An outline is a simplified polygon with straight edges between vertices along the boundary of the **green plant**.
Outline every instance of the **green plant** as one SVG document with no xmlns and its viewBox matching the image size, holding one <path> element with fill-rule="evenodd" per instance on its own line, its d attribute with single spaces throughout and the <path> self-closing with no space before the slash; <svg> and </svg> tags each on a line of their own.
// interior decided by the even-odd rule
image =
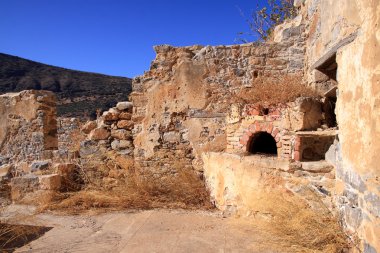
<svg viewBox="0 0 380 253">
<path fill-rule="evenodd" d="M 270 38 L 275 27 L 283 22 L 288 19 L 294 18 L 298 14 L 298 10 L 293 4 L 295 0 L 267 0 L 266 6 L 260 8 L 257 4 L 256 10 L 252 11 L 250 17 L 246 18 L 243 12 L 240 10 L 242 16 L 245 18 L 250 30 L 249 32 L 241 32 L 237 35 L 239 36 L 238 40 L 247 43 L 251 41 L 241 37 L 245 35 L 254 37 L 257 41 L 265 41 Z"/>
</svg>

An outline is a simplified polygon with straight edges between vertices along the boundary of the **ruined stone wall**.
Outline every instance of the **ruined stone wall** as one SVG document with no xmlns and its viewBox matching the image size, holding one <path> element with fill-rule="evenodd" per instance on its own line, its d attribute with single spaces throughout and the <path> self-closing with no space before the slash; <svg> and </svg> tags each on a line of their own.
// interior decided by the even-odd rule
<svg viewBox="0 0 380 253">
<path fill-rule="evenodd" d="M 380 98 L 380 63 L 380 35 L 379 31 L 380 13 L 380 0 L 374 0 L 365 1 L 359 0 L 348 0 L 343 2 L 332 0 L 306 0 L 302 7 L 303 16 L 309 22 L 308 29 L 306 68 L 310 83 L 318 83 L 319 70 L 321 66 L 332 58 L 336 57 L 337 69 L 337 84 L 338 88 L 336 113 L 339 130 L 339 141 L 330 150 L 331 156 L 330 161 L 335 164 L 337 173 L 337 184 L 336 189 L 337 203 L 347 230 L 358 234 L 363 241 L 363 252 L 380 252 L 380 155 L 380 128 L 379 124 L 380 116 L 379 104 Z"/>
<path fill-rule="evenodd" d="M 298 148 L 294 153 L 296 142 L 296 132 L 308 130 L 321 130 L 322 122 L 322 107 L 320 101 L 315 98 L 300 98 L 295 101 L 284 104 L 272 105 L 268 107 L 264 108 L 260 103 L 256 104 L 247 104 L 242 107 L 237 104 L 232 105 L 226 118 L 227 126 L 227 147 L 226 151 L 232 153 L 248 151 L 251 138 L 257 133 L 262 132 L 266 132 L 272 135 L 276 142 L 278 158 L 299 160 Z"/>
<path fill-rule="evenodd" d="M 239 101 L 236 94 L 246 87 L 252 87 L 257 77 L 270 76 L 279 76 L 290 73 L 299 74 L 303 72 L 303 57 L 304 47 L 303 26 L 296 26 L 288 29 L 281 43 L 250 44 L 229 46 L 197 46 L 177 48 L 169 46 L 156 46 L 157 58 L 151 63 L 151 69 L 142 76 L 135 79 L 133 83 L 133 92 L 130 97 L 134 105 L 133 118 L 136 123 L 134 131 L 134 139 L 136 164 L 140 171 L 152 172 L 162 174 L 173 172 L 173 162 L 180 161 L 186 163 L 185 167 L 193 167 L 201 172 L 202 164 L 201 153 L 207 151 L 223 151 L 226 147 L 226 128 L 225 116 L 231 103 Z"/>
<path fill-rule="evenodd" d="M 316 211 L 325 211 L 326 207 L 333 211 L 333 206 L 332 193 L 334 189 L 335 181 L 335 174 L 333 166 L 324 161 L 312 162 L 293 162 L 288 159 L 284 159 L 273 156 L 257 155 L 250 155 L 222 152 L 209 152 L 202 155 L 204 163 L 204 175 L 212 200 L 219 209 L 228 214 L 249 215 L 253 215 L 257 214 L 263 199 L 262 193 L 277 194 L 280 192 L 286 192 L 289 196 L 294 195 L 304 200 Z"/>
<path fill-rule="evenodd" d="M 0 164 L 13 164 L 19 162 L 29 162 L 36 160 L 44 159 L 45 153 L 58 148 L 57 134 L 55 98 L 53 92 L 43 91 L 33 91 L 29 90 L 16 93 L 9 93 L 0 96 Z"/>
</svg>

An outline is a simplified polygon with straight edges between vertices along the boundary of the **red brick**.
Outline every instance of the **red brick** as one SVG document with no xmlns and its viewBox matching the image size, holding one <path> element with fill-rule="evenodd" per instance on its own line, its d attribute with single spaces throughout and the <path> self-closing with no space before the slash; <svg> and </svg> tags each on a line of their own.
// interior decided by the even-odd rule
<svg viewBox="0 0 380 253">
<path fill-rule="evenodd" d="M 254 134 L 250 131 L 248 130 L 247 130 L 245 134 L 250 137 Z"/>
<path fill-rule="evenodd" d="M 249 129 L 249 130 L 252 134 L 256 132 L 256 129 L 255 124 L 251 124 L 248 129 Z"/>
<path fill-rule="evenodd" d="M 274 110 L 276 111 L 273 111 L 269 114 L 272 116 L 280 116 L 281 114 L 279 110 Z"/>
<path fill-rule="evenodd" d="M 275 138 L 275 141 L 278 142 L 280 141 L 280 136 L 278 134 Z"/>
<path fill-rule="evenodd" d="M 262 131 L 261 130 L 262 128 L 260 127 L 262 127 L 261 124 L 262 123 L 256 122 L 255 124 L 256 132 Z"/>
<path fill-rule="evenodd" d="M 253 116 L 260 115 L 260 111 L 256 109 L 250 109 L 248 113 L 248 114 Z"/>
<path fill-rule="evenodd" d="M 274 128 L 272 132 L 272 136 L 275 137 L 276 137 L 279 132 L 279 129 L 278 128 Z"/>
<path fill-rule="evenodd" d="M 270 122 L 267 127 L 266 131 L 271 134 L 273 130 L 273 124 L 274 123 Z"/>
<path fill-rule="evenodd" d="M 281 148 L 282 147 L 282 143 L 281 142 L 277 142 L 276 144 L 277 148 Z"/>
<path fill-rule="evenodd" d="M 296 161 L 300 161 L 300 152 L 299 151 L 295 151 L 294 154 L 294 160 Z"/>
<path fill-rule="evenodd" d="M 295 145 L 298 145 L 299 146 L 301 142 L 301 139 L 298 135 L 295 140 Z"/>
<path fill-rule="evenodd" d="M 249 139 L 249 136 L 245 134 L 241 137 L 240 142 L 242 145 L 246 145 Z"/>
</svg>

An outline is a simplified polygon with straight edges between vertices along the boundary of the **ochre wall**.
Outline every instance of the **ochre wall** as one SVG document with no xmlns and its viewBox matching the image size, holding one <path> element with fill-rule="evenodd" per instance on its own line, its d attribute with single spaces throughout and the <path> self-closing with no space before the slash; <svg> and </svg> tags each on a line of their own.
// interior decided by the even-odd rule
<svg viewBox="0 0 380 253">
<path fill-rule="evenodd" d="M 0 95 L 0 163 L 13 163 L 21 161 L 29 161 L 43 159 L 44 151 L 49 150 L 57 149 L 58 145 L 57 134 L 56 110 L 55 103 L 55 97 L 53 93 L 48 91 L 36 91 L 28 90 L 23 92 Z"/>
<path fill-rule="evenodd" d="M 380 252 L 380 122 L 380 7 L 380 0 L 349 0 L 345 1 L 325 0 L 309 0 L 304 4 L 303 13 L 310 22 L 309 28 L 309 37 L 307 41 L 307 67 L 312 66 L 330 50 L 352 34 L 357 33 L 356 38 L 349 44 L 336 48 L 338 95 L 336 111 L 339 130 L 339 138 L 340 144 L 335 147 L 336 152 L 337 182 L 336 192 L 337 196 L 337 205 L 343 215 L 343 219 L 348 231 L 358 234 L 363 241 L 363 252 Z M 311 83 L 313 78 L 313 69 L 308 69 Z"/>
</svg>

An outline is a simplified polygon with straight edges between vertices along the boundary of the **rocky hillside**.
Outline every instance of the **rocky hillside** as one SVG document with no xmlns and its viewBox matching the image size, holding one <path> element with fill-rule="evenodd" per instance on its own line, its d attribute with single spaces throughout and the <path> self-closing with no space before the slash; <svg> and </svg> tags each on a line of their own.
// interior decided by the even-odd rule
<svg viewBox="0 0 380 253">
<path fill-rule="evenodd" d="M 97 109 L 106 109 L 115 105 L 117 101 L 126 101 L 131 90 L 131 78 L 110 76 L 93 73 L 77 71 L 52 66 L 9 55 L 0 53 L 0 94 L 30 89 L 43 90 L 49 90 L 56 93 L 58 100 L 58 116 L 94 116 Z"/>
</svg>

